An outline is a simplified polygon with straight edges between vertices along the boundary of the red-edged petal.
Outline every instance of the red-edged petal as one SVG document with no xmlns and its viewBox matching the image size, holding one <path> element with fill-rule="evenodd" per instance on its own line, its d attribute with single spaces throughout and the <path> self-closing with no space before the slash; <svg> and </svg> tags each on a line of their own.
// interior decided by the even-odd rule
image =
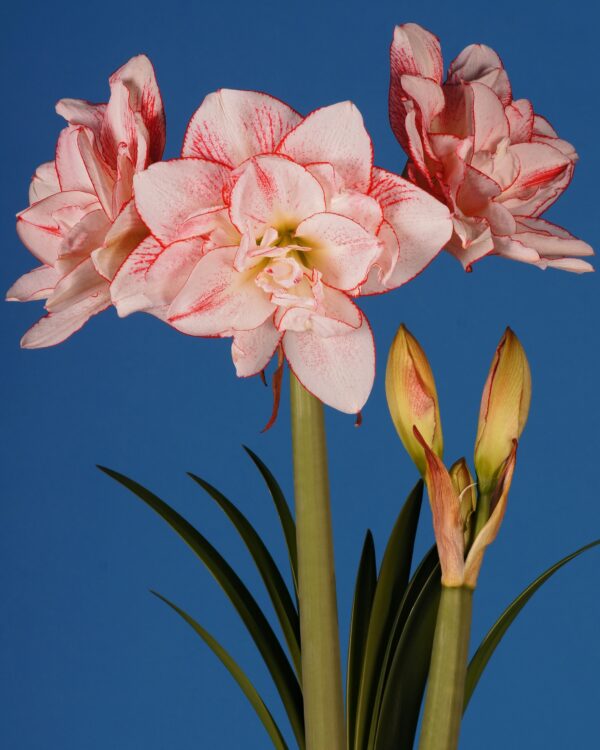
<svg viewBox="0 0 600 750">
<path fill-rule="evenodd" d="M 56 171 L 60 186 L 63 191 L 73 190 L 94 193 L 94 189 L 79 148 L 78 140 L 81 127 L 70 126 L 61 130 L 56 149 Z"/>
<path fill-rule="evenodd" d="M 104 295 L 108 288 L 107 282 L 97 272 L 91 259 L 87 258 L 75 266 L 71 271 L 62 277 L 55 287 L 46 304 L 46 308 L 49 312 L 58 313 L 78 304 L 88 297 L 96 298 Z"/>
<path fill-rule="evenodd" d="M 110 301 L 107 288 L 104 293 L 100 292 L 96 295 L 85 297 L 72 306 L 60 312 L 48 314 L 29 329 L 21 341 L 21 346 L 28 349 L 39 348 L 55 345 L 60 343 L 77 331 L 94 315 L 104 310 L 110 306 Z"/>
<path fill-rule="evenodd" d="M 375 372 L 375 351 L 373 338 L 368 322 L 363 316 L 362 325 L 357 329 L 343 335 L 324 338 L 311 331 L 302 332 L 286 331 L 283 340 L 284 352 L 292 370 L 303 386 L 323 402 L 343 412 L 353 414 L 357 413 L 364 407 L 372 388 Z"/>
<path fill-rule="evenodd" d="M 304 218 L 325 210 L 325 196 L 320 183 L 302 166 L 282 156 L 276 155 L 257 156 L 246 163 L 231 193 L 230 215 L 233 223 L 241 233 L 253 232 L 256 237 L 261 236 L 265 229 L 270 226 L 284 230 L 294 229 Z"/>
<path fill-rule="evenodd" d="M 352 219 L 334 213 L 318 213 L 306 219 L 297 227 L 296 236 L 311 249 L 309 256 L 310 263 L 321 272 L 323 280 L 326 284 L 341 290 L 351 290 L 360 285 L 366 278 L 375 260 L 381 253 L 382 245 L 374 234 Z"/>
<path fill-rule="evenodd" d="M 72 125 L 77 126 L 82 126 L 91 129 L 95 135 L 99 135 L 106 108 L 106 104 L 93 104 L 84 100 L 66 98 L 58 101 L 56 105 L 56 112 Z"/>
<path fill-rule="evenodd" d="M 483 150 L 493 152 L 501 140 L 509 136 L 509 126 L 504 107 L 497 95 L 485 84 L 474 82 L 469 84 L 473 97 L 472 106 L 474 147 L 475 151 Z"/>
<path fill-rule="evenodd" d="M 504 105 L 508 105 L 512 98 L 511 88 L 509 80 L 500 58 L 490 47 L 482 44 L 474 44 L 465 48 L 454 60 L 449 67 L 447 79 L 452 83 L 457 83 L 461 81 L 482 83 L 491 88 Z"/>
<path fill-rule="evenodd" d="M 587 257 L 595 255 L 591 246 L 575 237 L 563 228 L 540 218 L 517 217 L 517 232 L 513 239 L 529 248 L 533 249 L 542 261 L 541 266 L 552 266 L 576 272 L 584 272 L 593 270 L 592 266 L 585 261 L 575 260 L 579 256 Z"/>
<path fill-rule="evenodd" d="M 280 307 L 275 314 L 275 323 L 279 331 L 285 331 L 289 330 L 297 332 L 311 331 L 317 335 L 323 337 L 336 336 L 345 334 L 360 327 L 362 322 L 362 313 L 344 292 L 322 284 L 319 303 L 317 308 L 313 309 L 300 305 L 296 307 Z"/>
<path fill-rule="evenodd" d="M 421 127 L 428 131 L 434 118 L 441 113 L 445 105 L 444 93 L 440 85 L 434 81 L 416 76 L 403 75 L 401 79 L 401 86 L 406 95 L 410 97 L 419 109 L 421 116 Z"/>
<path fill-rule="evenodd" d="M 61 190 L 56 169 L 55 162 L 47 162 L 38 167 L 30 183 L 29 196 L 30 205 L 37 202 Z"/>
<path fill-rule="evenodd" d="M 424 77 L 440 83 L 442 79 L 443 69 L 443 64 L 439 39 L 434 35 L 415 23 L 409 23 L 395 27 L 391 50 L 391 61 L 392 77 L 406 74 Z"/>
<path fill-rule="evenodd" d="M 270 96 L 259 92 L 222 89 L 207 96 L 190 121 L 185 137 L 182 153 L 184 157 L 198 157 L 217 161 L 234 168 L 249 158 L 261 154 L 274 152 L 281 139 L 301 121 L 301 116 L 286 104 Z"/>
<path fill-rule="evenodd" d="M 139 55 L 132 58 L 112 75 L 109 80 L 112 89 L 122 83 L 129 93 L 128 104 L 132 112 L 139 114 L 148 134 L 149 139 L 148 150 L 149 164 L 161 159 L 165 143 L 165 119 L 162 101 L 153 66 L 147 56 Z"/>
<path fill-rule="evenodd" d="M 31 301 L 47 297 L 57 284 L 61 277 L 58 271 L 52 267 L 43 265 L 23 275 L 11 286 L 6 295 L 6 301 Z"/>
<path fill-rule="evenodd" d="M 534 113 L 532 103 L 525 99 L 520 99 L 514 101 L 506 107 L 505 112 L 509 124 L 510 134 L 511 143 L 529 142 L 532 138 L 534 126 Z"/>
<path fill-rule="evenodd" d="M 169 310 L 168 322 L 182 332 L 197 336 L 231 335 L 236 330 L 249 330 L 259 327 L 274 311 L 274 306 L 263 291 L 256 285 L 253 272 L 242 273 L 235 271 L 233 264 L 237 247 L 213 249 L 199 261 L 183 288 L 173 302 Z"/>
<path fill-rule="evenodd" d="M 119 315 L 123 317 L 134 312 L 171 304 L 186 282 L 194 268 L 202 256 L 203 242 L 197 238 L 173 243 L 165 248 L 152 237 L 148 237 L 129 254 L 116 275 L 111 285 L 111 297 Z"/>
<path fill-rule="evenodd" d="M 413 278 L 425 268 L 444 246 L 452 234 L 452 221 L 447 207 L 423 190 L 395 174 L 376 168 L 374 174 L 371 195 L 379 201 L 382 206 L 385 220 L 391 225 L 399 243 L 399 255 L 397 265 L 386 281 L 386 288 L 390 289 L 400 286 Z"/>
<path fill-rule="evenodd" d="M 366 192 L 370 184 L 371 171 L 373 163 L 373 154 L 371 140 L 364 126 L 363 119 L 355 105 L 347 101 L 316 110 L 308 115 L 301 123 L 284 138 L 278 149 L 279 152 L 288 156 L 297 162 L 305 165 L 315 162 L 327 162 L 332 165 L 347 189 L 355 189 Z"/>
<path fill-rule="evenodd" d="M 547 209 L 560 195 L 569 184 L 573 171 L 573 162 L 558 149 L 543 143 L 532 142 L 516 144 L 510 147 L 510 153 L 517 158 L 519 165 L 519 173 L 513 183 L 503 194 L 502 200 L 508 209 L 515 215 L 536 215 Z"/>
<path fill-rule="evenodd" d="M 148 229 L 141 219 L 135 207 L 134 201 L 130 201 L 123 209 L 106 234 L 103 245 L 92 253 L 92 259 L 97 270 L 104 278 L 111 281 L 129 253 L 133 251 L 148 234 Z"/>
<path fill-rule="evenodd" d="M 17 222 L 17 232 L 21 240 L 32 253 L 36 257 L 44 264 L 53 265 L 57 258 L 61 249 L 64 236 L 70 228 L 84 217 L 89 212 L 99 208 L 98 200 L 91 194 L 75 191 L 57 193 L 44 198 L 19 214 Z M 62 220 L 65 210 L 69 210 L 70 220 L 69 225 L 65 226 Z"/>
<path fill-rule="evenodd" d="M 184 239 L 208 232 L 211 227 L 211 217 L 224 204 L 223 191 L 229 179 L 230 170 L 223 166 L 206 160 L 190 158 L 158 163 L 134 176 L 135 203 L 140 216 L 156 237 L 164 244 L 169 244 L 179 239 Z"/>
<path fill-rule="evenodd" d="M 236 332 L 233 336 L 232 347 L 232 357 L 238 377 L 250 377 L 263 371 L 270 361 L 280 342 L 283 334 L 275 327 L 272 318 L 268 318 L 262 325 L 253 330 Z"/>
</svg>

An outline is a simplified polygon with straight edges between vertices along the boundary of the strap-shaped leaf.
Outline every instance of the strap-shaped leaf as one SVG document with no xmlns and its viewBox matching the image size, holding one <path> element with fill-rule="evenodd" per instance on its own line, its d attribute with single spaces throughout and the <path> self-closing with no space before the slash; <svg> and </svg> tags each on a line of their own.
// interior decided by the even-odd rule
<svg viewBox="0 0 600 750">
<path fill-rule="evenodd" d="M 369 750 L 387 750 L 394 748 L 411 749 L 413 745 L 430 663 L 430 658 L 435 629 L 441 587 L 439 565 L 436 565 L 416 599 L 411 609 L 394 653 L 384 691 L 374 741 L 369 746 Z"/>
<path fill-rule="evenodd" d="M 104 467 L 98 467 L 106 474 L 120 483 L 132 492 L 163 518 L 190 547 L 204 564 L 222 588 L 236 609 L 260 652 L 278 690 L 300 748 L 304 748 L 303 702 L 300 687 L 284 651 L 264 614 L 251 594 L 232 568 L 204 536 L 170 506 L 148 490 L 133 480 L 117 472 Z"/>
<path fill-rule="evenodd" d="M 349 637 L 346 690 L 346 704 L 348 747 L 353 747 L 356 713 L 365 648 L 372 605 L 377 581 L 377 573 L 375 549 L 372 535 L 369 529 L 366 535 L 359 564 L 355 587 Z"/>
<path fill-rule="evenodd" d="M 519 613 L 540 587 L 562 567 L 586 551 L 600 544 L 600 539 L 586 545 L 555 563 L 530 584 L 506 609 L 484 638 L 469 665 L 466 680 L 463 712 L 465 711 L 482 674 L 492 655 L 506 632 Z"/>
<path fill-rule="evenodd" d="M 262 460 L 247 446 L 242 446 L 258 469 L 262 476 L 267 486 L 277 511 L 285 538 L 296 596 L 298 595 L 298 570 L 297 553 L 296 530 L 295 522 L 285 497 L 281 488 L 271 472 Z"/>
<path fill-rule="evenodd" d="M 189 473 L 190 477 L 203 488 L 225 513 L 235 527 L 251 555 L 264 583 L 276 613 L 298 675 L 300 676 L 301 670 L 299 615 L 281 573 L 263 541 L 247 518 L 238 508 L 213 486 L 193 473 Z"/>
<path fill-rule="evenodd" d="M 227 651 L 222 647 L 218 641 L 195 620 L 182 609 L 157 592 L 151 592 L 174 610 L 198 634 L 223 664 L 237 683 L 255 711 L 266 730 L 276 750 L 288 750 L 281 732 L 269 710 L 254 686 L 245 673 Z"/>
<path fill-rule="evenodd" d="M 373 703 L 376 695 L 378 679 L 389 636 L 389 631 L 405 591 L 409 579 L 414 543 L 423 495 L 423 482 L 420 480 L 412 491 L 401 510 L 388 541 L 382 562 L 373 602 L 368 632 L 356 714 L 355 743 L 354 750 L 364 750 L 369 736 L 371 722 L 373 715 Z"/>
<path fill-rule="evenodd" d="M 439 560 L 436 545 L 433 545 L 418 566 L 411 578 L 399 607 L 390 632 L 378 679 L 377 690 L 373 706 L 373 714 L 369 738 L 368 747 L 372 749 L 374 745 L 384 693 L 394 658 L 408 620 L 414 608 L 417 601 L 426 587 L 433 585 L 435 578 L 431 576 L 435 571 L 439 577 Z M 417 684 L 414 689 L 420 690 Z M 429 656 L 427 655 L 427 663 L 429 663 Z M 406 720 L 410 720 L 407 715 Z"/>
</svg>

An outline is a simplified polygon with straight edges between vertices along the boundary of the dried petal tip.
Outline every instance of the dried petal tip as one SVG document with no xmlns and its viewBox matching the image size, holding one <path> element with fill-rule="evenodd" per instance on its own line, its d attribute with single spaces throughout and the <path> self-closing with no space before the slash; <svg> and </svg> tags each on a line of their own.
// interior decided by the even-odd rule
<svg viewBox="0 0 600 750">
<path fill-rule="evenodd" d="M 426 460 L 423 446 L 412 431 L 416 427 L 426 443 L 440 459 L 444 450 L 438 399 L 433 374 L 425 353 L 417 341 L 403 324 L 399 329 L 390 349 L 386 373 L 386 392 L 389 410 L 396 429 L 406 449 L 423 476 L 426 470 Z"/>
<path fill-rule="evenodd" d="M 514 441 L 518 440 L 526 424 L 531 398 L 531 376 L 528 362 L 523 348 L 518 339 L 508 327 L 497 348 L 483 392 L 475 450 L 475 465 L 481 492 L 489 493 L 496 484 L 500 471 L 511 453 Z"/>
</svg>

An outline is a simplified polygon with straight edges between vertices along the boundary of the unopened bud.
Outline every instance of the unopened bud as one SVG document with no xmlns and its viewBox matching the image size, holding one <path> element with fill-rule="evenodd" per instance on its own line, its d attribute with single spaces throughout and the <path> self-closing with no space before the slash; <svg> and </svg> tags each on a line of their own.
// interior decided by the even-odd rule
<svg viewBox="0 0 600 750">
<path fill-rule="evenodd" d="M 389 410 L 396 429 L 406 449 L 422 475 L 425 475 L 426 463 L 424 449 L 413 433 L 413 426 L 417 428 L 423 439 L 435 454 L 441 458 L 443 451 L 443 441 L 438 400 L 433 374 L 425 354 L 417 341 L 402 324 L 398 331 L 389 352 L 386 374 L 386 392 Z"/>
<path fill-rule="evenodd" d="M 508 327 L 497 348 L 483 392 L 475 450 L 475 466 L 481 492 L 488 493 L 492 490 L 504 465 L 512 451 L 513 442 L 518 440 L 526 424 L 531 398 L 531 374 L 524 350 L 515 334 Z"/>
</svg>

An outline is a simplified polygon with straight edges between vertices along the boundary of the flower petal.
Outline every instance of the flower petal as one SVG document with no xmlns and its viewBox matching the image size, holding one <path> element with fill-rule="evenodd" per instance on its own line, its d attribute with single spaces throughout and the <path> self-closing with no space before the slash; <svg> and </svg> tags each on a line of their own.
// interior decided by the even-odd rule
<svg viewBox="0 0 600 750">
<path fill-rule="evenodd" d="M 447 207 L 423 190 L 395 174 L 376 168 L 374 172 L 374 179 L 371 195 L 378 200 L 382 206 L 385 220 L 392 226 L 399 243 L 399 255 L 397 265 L 386 282 L 386 289 L 393 289 L 412 279 L 428 265 L 444 246 L 452 234 L 452 221 Z"/>
<path fill-rule="evenodd" d="M 55 193 L 41 200 L 19 214 L 17 222 L 17 232 L 21 240 L 35 257 L 45 264 L 53 265 L 57 258 L 61 249 L 64 236 L 71 227 L 83 218 L 86 214 L 99 208 L 97 200 L 93 195 L 77 191 Z M 65 226 L 61 219 L 67 209 L 70 214 L 69 226 Z"/>
<path fill-rule="evenodd" d="M 525 99 L 520 99 L 513 102 L 506 107 L 505 112 L 509 125 L 511 143 L 515 144 L 521 142 L 529 142 L 533 136 L 534 120 L 534 112 L 531 102 Z"/>
<path fill-rule="evenodd" d="M 230 215 L 233 223 L 241 233 L 250 232 L 256 237 L 260 237 L 268 227 L 274 227 L 283 231 L 294 229 L 304 218 L 325 210 L 325 196 L 320 183 L 303 167 L 282 156 L 276 155 L 257 156 L 245 164 L 231 194 Z"/>
<path fill-rule="evenodd" d="M 87 297 L 61 312 L 48 314 L 29 329 L 21 341 L 21 346 L 27 349 L 40 348 L 55 345 L 60 343 L 77 331 L 85 324 L 90 317 L 104 310 L 111 305 L 107 289 L 103 294 Z"/>
<path fill-rule="evenodd" d="M 301 121 L 301 116 L 284 103 L 270 96 L 258 92 L 223 89 L 207 96 L 190 121 L 185 137 L 182 153 L 184 157 L 197 157 L 217 161 L 234 169 L 247 159 L 260 154 L 274 152 L 281 139 Z"/>
<path fill-rule="evenodd" d="M 84 299 L 91 298 L 105 297 L 108 289 L 108 283 L 97 272 L 91 259 L 86 258 L 60 279 L 46 303 L 46 308 L 49 312 L 58 313 L 80 304 Z"/>
<path fill-rule="evenodd" d="M 47 162 L 38 167 L 31 181 L 29 192 L 29 197 L 30 205 L 55 193 L 60 191 L 60 186 L 56 169 L 55 162 Z"/>
<path fill-rule="evenodd" d="M 148 229 L 141 219 L 136 209 L 134 202 L 130 201 L 122 210 L 104 237 L 103 245 L 92 253 L 92 258 L 97 271 L 105 278 L 111 281 L 128 255 L 148 234 Z"/>
<path fill-rule="evenodd" d="M 395 27 L 391 50 L 391 58 L 392 76 L 400 76 L 405 74 L 424 77 L 440 83 L 442 79 L 443 69 L 443 64 L 439 39 L 434 35 L 417 24 L 413 23 L 408 23 Z"/>
<path fill-rule="evenodd" d="M 269 300 L 267 295 L 255 284 L 253 272 L 239 273 L 233 267 L 237 247 L 213 249 L 199 261 L 183 288 L 170 306 L 168 322 L 178 330 L 191 335 L 200 336 L 232 335 L 233 331 L 254 329 L 261 325 L 274 311 L 275 307 Z"/>
<path fill-rule="evenodd" d="M 308 115 L 301 123 L 284 138 L 278 149 L 280 153 L 285 154 L 299 163 L 305 165 L 315 162 L 329 162 L 344 182 L 346 188 L 365 192 L 369 189 L 373 159 L 373 151 L 370 138 L 364 126 L 363 119 L 355 105 L 348 101 L 315 110 Z"/>
<path fill-rule="evenodd" d="M 503 104 L 493 91 L 483 83 L 474 82 L 469 85 L 473 94 L 472 106 L 473 128 L 474 141 L 473 146 L 475 151 L 483 150 L 493 152 L 501 140 L 509 137 L 509 126 Z"/>
<path fill-rule="evenodd" d="M 196 236 L 210 230 L 215 212 L 224 205 L 223 190 L 229 179 L 230 170 L 222 165 L 200 159 L 187 158 L 154 164 L 143 172 L 135 175 L 134 179 L 135 201 L 138 212 L 153 234 L 164 244 L 170 244 L 175 241 Z"/>
<path fill-rule="evenodd" d="M 482 83 L 489 87 L 501 101 L 504 105 L 508 105 L 512 99 L 512 94 L 509 80 L 501 60 L 494 50 L 484 44 L 473 44 L 464 49 L 449 66 L 447 80 L 451 83 L 457 83 L 461 81 Z"/>
<path fill-rule="evenodd" d="M 309 262 L 322 273 L 323 281 L 330 286 L 342 290 L 350 290 L 359 286 L 366 278 L 375 260 L 383 249 L 381 243 L 373 233 L 369 232 L 354 220 L 334 213 L 320 213 L 307 218 L 297 227 L 296 237 L 311 248 L 308 258 Z"/>
<path fill-rule="evenodd" d="M 23 275 L 11 286 L 6 295 L 6 301 L 30 301 L 45 298 L 54 288 L 60 279 L 60 274 L 52 267 L 43 265 Z"/>
<path fill-rule="evenodd" d="M 583 241 L 578 239 L 561 227 L 539 218 L 517 217 L 517 232 L 514 239 L 539 253 L 540 258 L 551 261 L 555 259 L 561 261 L 579 256 L 590 256 L 595 255 L 592 247 Z M 588 264 L 581 261 L 572 267 L 580 272 L 594 269 Z M 556 267 L 562 267 L 562 263 Z M 571 270 L 570 266 L 565 270 Z"/>
<path fill-rule="evenodd" d="M 121 82 L 128 92 L 128 105 L 132 112 L 139 114 L 149 135 L 149 147 L 148 154 L 150 163 L 160 160 L 164 149 L 165 141 L 165 119 L 162 101 L 153 66 L 146 55 L 139 55 L 132 58 L 109 78 L 111 89 Z"/>
<path fill-rule="evenodd" d="M 257 374 L 264 370 L 275 352 L 283 334 L 275 327 L 272 318 L 268 318 L 262 325 L 255 329 L 247 331 L 242 331 L 234 333 L 232 345 L 232 357 L 238 377 L 249 377 Z"/>
<path fill-rule="evenodd" d="M 173 243 L 165 248 L 152 237 L 148 237 L 131 252 L 118 271 L 110 288 L 112 300 L 120 317 L 142 310 L 146 311 L 153 308 L 171 304 L 186 282 L 202 256 L 203 242 L 198 239 L 184 240 Z"/>
<path fill-rule="evenodd" d="M 343 412 L 353 414 L 359 412 L 366 402 L 372 388 L 375 372 L 375 353 L 373 337 L 367 319 L 363 316 L 362 324 L 357 330 L 341 335 L 324 338 L 311 331 L 302 332 L 286 331 L 283 340 L 284 352 L 292 370 L 304 387 L 323 402 Z"/>
<path fill-rule="evenodd" d="M 78 141 L 81 127 L 69 126 L 61 131 L 58 140 L 56 150 L 56 169 L 61 191 L 75 190 L 94 193 L 94 188 L 81 154 Z"/>
<path fill-rule="evenodd" d="M 533 143 L 520 143 L 510 147 L 510 151 L 519 161 L 519 173 L 512 186 L 503 193 L 502 200 L 508 209 L 519 215 L 532 215 L 539 214 L 555 201 L 568 185 L 572 176 L 573 162 L 558 149 L 549 144 L 532 142 Z"/>
</svg>

